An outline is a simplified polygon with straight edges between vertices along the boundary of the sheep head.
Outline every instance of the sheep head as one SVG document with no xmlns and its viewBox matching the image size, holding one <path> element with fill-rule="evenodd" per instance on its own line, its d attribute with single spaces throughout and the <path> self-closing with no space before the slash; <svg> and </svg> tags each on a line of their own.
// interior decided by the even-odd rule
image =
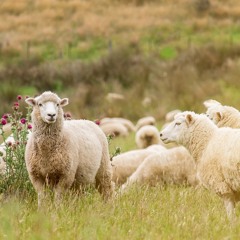
<svg viewBox="0 0 240 240">
<path fill-rule="evenodd" d="M 39 96 L 34 98 L 28 98 L 24 101 L 28 104 L 33 107 L 33 111 L 32 116 L 39 116 L 36 118 L 40 119 L 39 118 L 44 122 L 48 124 L 56 123 L 55 122 L 60 114 L 63 118 L 63 114 L 62 107 L 67 105 L 68 103 L 68 98 L 66 98 L 60 99 L 56 94 L 49 91 L 43 93 Z"/>
</svg>

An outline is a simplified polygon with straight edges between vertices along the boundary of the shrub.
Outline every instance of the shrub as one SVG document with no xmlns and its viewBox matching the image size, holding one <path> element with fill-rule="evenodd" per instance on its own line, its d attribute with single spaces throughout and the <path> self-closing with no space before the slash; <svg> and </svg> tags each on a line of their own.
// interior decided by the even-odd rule
<svg viewBox="0 0 240 240">
<path fill-rule="evenodd" d="M 0 128 L 2 137 L 4 141 L 3 143 L 6 148 L 6 156 L 3 158 L 6 164 L 6 170 L 4 174 L 0 175 L 0 193 L 7 193 L 5 194 L 14 193 L 22 193 L 30 191 L 33 189 L 29 179 L 28 174 L 25 163 L 24 152 L 25 154 L 25 148 L 27 141 L 28 132 L 32 127 L 30 123 L 30 107 L 27 107 L 27 113 L 25 117 L 20 109 L 20 105 L 22 101 L 22 97 L 19 95 L 16 102 L 13 104 L 12 109 L 13 110 L 12 114 L 7 113 L 3 115 L 0 124 Z M 11 130 L 13 137 L 14 141 L 8 141 L 6 134 L 3 129 L 3 126 L 8 123 L 12 124 L 11 125 Z"/>
</svg>

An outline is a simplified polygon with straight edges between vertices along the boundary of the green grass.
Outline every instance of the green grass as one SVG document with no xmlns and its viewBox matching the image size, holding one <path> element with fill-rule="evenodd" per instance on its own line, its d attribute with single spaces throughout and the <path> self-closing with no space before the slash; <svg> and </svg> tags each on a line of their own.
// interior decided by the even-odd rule
<svg viewBox="0 0 240 240">
<path fill-rule="evenodd" d="M 171 186 L 164 187 L 158 186 L 154 188 L 141 187 L 136 187 L 132 189 L 125 195 L 107 203 L 103 202 L 98 193 L 94 191 L 79 198 L 68 196 L 57 209 L 50 207 L 42 212 L 36 211 L 36 200 L 26 198 L 21 202 L 17 199 L 11 200 L 1 205 L 0 212 L 0 239 L 15 239 L 109 239 L 198 239 L 238 239 L 240 232 L 240 219 L 232 224 L 228 223 L 223 205 L 219 198 L 208 191 L 201 188 L 196 189 L 190 188 Z"/>
<path fill-rule="evenodd" d="M 13 240 L 17 239 L 32 240 L 41 240 L 50 239 L 54 240 L 71 239 L 98 239 L 102 240 L 109 239 L 119 240 L 126 239 L 147 239 L 151 240 L 156 239 L 223 239 L 239 239 L 240 229 L 240 209 L 238 205 L 237 210 L 237 221 L 230 223 L 227 218 L 224 206 L 220 198 L 216 195 L 201 187 L 197 188 L 171 185 L 165 186 L 159 185 L 155 187 L 139 186 L 133 186 L 125 195 L 119 196 L 108 202 L 104 202 L 98 192 L 94 189 L 90 189 L 80 197 L 73 194 L 67 194 L 64 198 L 61 204 L 57 208 L 50 204 L 41 211 L 37 211 L 37 197 L 30 192 L 19 198 L 15 196 L 2 197 L 0 209 L 0 239 L 4 239 Z M 115 138 L 110 143 L 110 152 L 117 146 L 121 148 L 122 152 L 135 148 L 134 139 L 133 132 L 128 138 Z"/>
</svg>

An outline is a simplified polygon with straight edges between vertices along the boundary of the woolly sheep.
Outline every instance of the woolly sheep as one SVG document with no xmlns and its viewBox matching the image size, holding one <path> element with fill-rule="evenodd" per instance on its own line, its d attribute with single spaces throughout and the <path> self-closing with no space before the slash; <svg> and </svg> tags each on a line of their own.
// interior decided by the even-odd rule
<svg viewBox="0 0 240 240">
<path fill-rule="evenodd" d="M 68 98 L 61 99 L 54 93 L 47 91 L 35 98 L 28 98 L 24 101 L 33 107 L 31 115 L 33 127 L 32 132 L 26 145 L 25 160 L 30 179 L 34 187 L 38 194 L 38 207 L 41 207 L 46 196 L 45 187 L 48 187 L 54 191 L 55 200 L 60 201 L 63 192 L 72 187 L 80 189 L 89 184 L 95 183 L 96 187 L 106 200 L 110 198 L 113 192 L 113 185 L 111 181 L 112 175 L 108 149 L 108 143 L 106 137 L 100 128 L 93 122 L 86 120 L 72 120 L 64 121 L 62 108 L 68 104 Z"/>
<path fill-rule="evenodd" d="M 204 104 L 207 109 L 206 113 L 209 118 L 219 127 L 223 127 L 240 128 L 240 112 L 236 109 L 234 107 L 228 106 L 224 106 L 220 103 L 215 100 L 206 100 L 204 103 Z"/>
<path fill-rule="evenodd" d="M 165 119 L 166 123 L 169 123 L 173 121 L 174 120 L 174 116 L 182 111 L 178 109 L 174 109 L 176 110 L 173 110 L 169 112 L 165 115 Z"/>
<path fill-rule="evenodd" d="M 176 184 L 180 185 L 185 184 L 195 186 L 198 182 L 196 178 L 196 168 L 195 163 L 192 157 L 189 153 L 184 147 L 180 146 L 157 153 L 154 153 L 145 158 L 144 160 L 137 169 L 128 179 L 126 183 L 121 186 L 120 192 L 122 193 L 131 187 L 134 183 L 141 184 L 147 184 L 151 186 L 155 186 L 157 184 Z"/>
<path fill-rule="evenodd" d="M 186 111 L 177 115 L 174 121 L 165 128 L 160 134 L 160 136 L 163 142 L 177 142 L 187 148 L 195 160 L 197 167 L 197 175 L 200 181 L 203 185 L 217 194 L 223 199 L 228 217 L 234 216 L 235 209 L 235 205 L 240 199 L 240 130 L 225 127 L 219 128 L 204 114 L 198 114 Z"/>
<path fill-rule="evenodd" d="M 126 127 L 129 132 L 135 131 L 135 127 L 133 123 L 129 120 L 124 118 L 116 117 L 114 118 L 104 118 L 100 120 L 100 126 L 101 126 L 107 123 L 117 122 L 122 124 Z"/>
<path fill-rule="evenodd" d="M 122 123 L 116 122 L 108 122 L 110 123 L 106 123 L 102 125 L 100 125 L 100 127 L 106 136 L 110 135 L 115 136 L 121 136 L 126 137 L 129 133 L 127 129 Z"/>
<path fill-rule="evenodd" d="M 149 117 L 144 117 L 139 119 L 137 122 L 136 127 L 135 126 L 136 130 L 137 130 L 144 126 L 149 125 L 155 125 L 156 123 L 156 121 L 154 117 L 152 116 L 147 116 Z"/>
<path fill-rule="evenodd" d="M 111 103 L 117 102 L 125 100 L 125 98 L 122 94 L 114 93 L 108 93 L 106 97 L 107 101 Z"/>
<path fill-rule="evenodd" d="M 2 126 L 2 129 L 0 129 L 0 143 L 3 143 L 4 140 L 2 134 L 2 130 L 4 132 L 4 136 L 9 136 L 11 133 L 11 125 L 12 124 L 8 123 L 7 124 Z"/>
<path fill-rule="evenodd" d="M 160 138 L 158 129 L 154 126 L 150 125 L 148 125 L 141 127 L 136 133 L 135 138 L 135 142 L 138 148 L 145 148 L 151 145 L 155 144 L 159 144 L 163 145 L 163 144 Z"/>
<path fill-rule="evenodd" d="M 144 160 L 146 157 L 153 153 L 164 151 L 166 150 L 164 146 L 158 145 L 152 145 L 151 147 L 144 149 L 132 150 L 113 157 L 112 162 L 113 175 L 112 180 L 117 184 L 123 184 L 127 179 L 138 167 Z"/>
</svg>

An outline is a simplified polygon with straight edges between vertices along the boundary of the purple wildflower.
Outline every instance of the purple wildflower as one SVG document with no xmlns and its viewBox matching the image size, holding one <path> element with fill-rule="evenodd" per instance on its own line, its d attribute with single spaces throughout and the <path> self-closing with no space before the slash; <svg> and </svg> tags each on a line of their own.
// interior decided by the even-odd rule
<svg viewBox="0 0 240 240">
<path fill-rule="evenodd" d="M 1 121 L 1 125 L 6 125 L 7 124 L 7 120 L 4 118 L 2 118 Z"/>
<path fill-rule="evenodd" d="M 25 124 L 26 123 L 26 119 L 24 118 L 23 118 L 19 121 L 23 124 Z"/>
<path fill-rule="evenodd" d="M 32 129 L 32 125 L 30 124 L 28 124 L 27 128 L 30 129 Z"/>
<path fill-rule="evenodd" d="M 21 100 L 22 98 L 21 94 L 20 96 L 19 94 L 17 97 L 17 100 Z"/>
</svg>

